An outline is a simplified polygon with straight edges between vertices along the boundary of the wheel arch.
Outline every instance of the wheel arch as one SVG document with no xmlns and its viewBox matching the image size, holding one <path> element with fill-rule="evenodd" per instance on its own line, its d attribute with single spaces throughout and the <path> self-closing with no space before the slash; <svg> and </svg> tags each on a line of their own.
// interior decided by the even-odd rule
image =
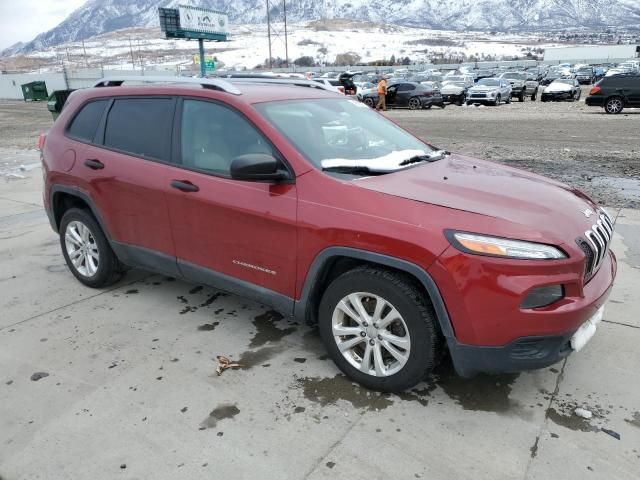
<svg viewBox="0 0 640 480">
<path fill-rule="evenodd" d="M 50 222 L 55 231 L 58 232 L 63 213 L 70 208 L 82 208 L 90 211 L 98 223 L 110 244 L 111 242 L 111 237 L 108 230 L 99 213 L 95 204 L 89 195 L 78 188 L 59 185 L 55 185 L 51 187 L 50 196 L 50 203 L 51 207 Z"/>
<path fill-rule="evenodd" d="M 357 266 L 366 264 L 388 268 L 408 275 L 423 289 L 431 303 L 435 312 L 441 332 L 448 342 L 455 339 L 454 331 L 443 299 L 435 282 L 429 274 L 422 267 L 405 260 L 373 252 L 346 247 L 329 247 L 318 254 L 312 263 L 307 273 L 299 300 L 295 301 L 294 312 L 295 319 L 302 323 L 311 324 L 317 323 L 317 317 L 320 300 L 324 291 L 331 281 L 343 273 Z"/>
</svg>

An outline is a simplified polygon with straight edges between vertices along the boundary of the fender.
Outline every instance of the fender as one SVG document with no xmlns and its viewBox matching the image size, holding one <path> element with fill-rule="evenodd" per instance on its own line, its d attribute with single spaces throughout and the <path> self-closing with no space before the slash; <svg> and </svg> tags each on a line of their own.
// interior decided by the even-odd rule
<svg viewBox="0 0 640 480">
<path fill-rule="evenodd" d="M 455 336 L 447 310 L 436 283 L 423 268 L 411 262 L 382 254 L 346 247 L 329 247 L 318 254 L 314 260 L 307 274 L 300 298 L 295 302 L 294 311 L 295 318 L 302 323 L 307 323 L 309 303 L 313 288 L 328 261 L 336 257 L 344 257 L 356 259 L 391 267 L 409 274 L 416 278 L 425 288 L 433 305 L 441 330 L 448 343 L 455 342 Z"/>
</svg>

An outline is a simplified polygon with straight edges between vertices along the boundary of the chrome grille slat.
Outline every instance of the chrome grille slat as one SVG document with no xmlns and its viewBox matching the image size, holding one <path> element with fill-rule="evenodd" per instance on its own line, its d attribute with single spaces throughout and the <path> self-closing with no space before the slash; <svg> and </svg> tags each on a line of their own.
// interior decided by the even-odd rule
<svg viewBox="0 0 640 480">
<path fill-rule="evenodd" d="M 593 256 L 593 261 L 585 276 L 590 277 L 598 270 L 606 257 L 613 234 L 613 221 L 606 212 L 601 211 L 595 224 L 588 230 L 584 233 L 588 247 L 592 250 Z"/>
</svg>

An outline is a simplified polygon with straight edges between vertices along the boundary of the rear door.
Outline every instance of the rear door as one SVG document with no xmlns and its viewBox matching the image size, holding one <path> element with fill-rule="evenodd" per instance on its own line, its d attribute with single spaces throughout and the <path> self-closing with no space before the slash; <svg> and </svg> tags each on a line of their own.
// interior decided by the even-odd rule
<svg viewBox="0 0 640 480">
<path fill-rule="evenodd" d="M 114 243 L 114 248 L 124 261 L 170 274 L 177 274 L 175 251 L 172 240 L 165 193 L 166 163 L 170 160 L 171 134 L 176 100 L 171 97 L 146 97 L 124 98 L 110 100 L 94 142 L 82 147 L 76 167 L 81 169 L 87 182 L 86 188 L 101 216 Z"/>
<path fill-rule="evenodd" d="M 175 155 L 176 163 L 166 181 L 169 188 L 168 203 L 179 266 L 185 276 L 195 281 L 205 283 L 258 299 L 265 303 L 284 308 L 292 307 L 291 298 L 295 297 L 297 196 L 295 183 L 277 184 L 234 180 L 230 178 L 230 165 L 233 159 L 246 154 L 265 154 L 280 158 L 279 154 L 251 122 L 238 111 L 215 101 L 186 98 L 179 103 Z"/>
</svg>

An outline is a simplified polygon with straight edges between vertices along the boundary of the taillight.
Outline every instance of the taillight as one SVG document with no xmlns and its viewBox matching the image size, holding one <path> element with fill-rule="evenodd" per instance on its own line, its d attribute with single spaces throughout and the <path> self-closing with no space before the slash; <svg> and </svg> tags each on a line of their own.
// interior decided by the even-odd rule
<svg viewBox="0 0 640 480">
<path fill-rule="evenodd" d="M 424 91 L 423 96 L 427 97 L 431 97 L 433 96 L 433 92 L 425 92 Z"/>
<path fill-rule="evenodd" d="M 43 151 L 45 145 L 46 135 L 45 133 L 39 135 L 38 145 L 38 149 L 41 151 Z"/>
<path fill-rule="evenodd" d="M 592 95 L 594 95 L 600 92 L 602 87 L 596 86 L 591 89 L 589 94 Z"/>
</svg>

